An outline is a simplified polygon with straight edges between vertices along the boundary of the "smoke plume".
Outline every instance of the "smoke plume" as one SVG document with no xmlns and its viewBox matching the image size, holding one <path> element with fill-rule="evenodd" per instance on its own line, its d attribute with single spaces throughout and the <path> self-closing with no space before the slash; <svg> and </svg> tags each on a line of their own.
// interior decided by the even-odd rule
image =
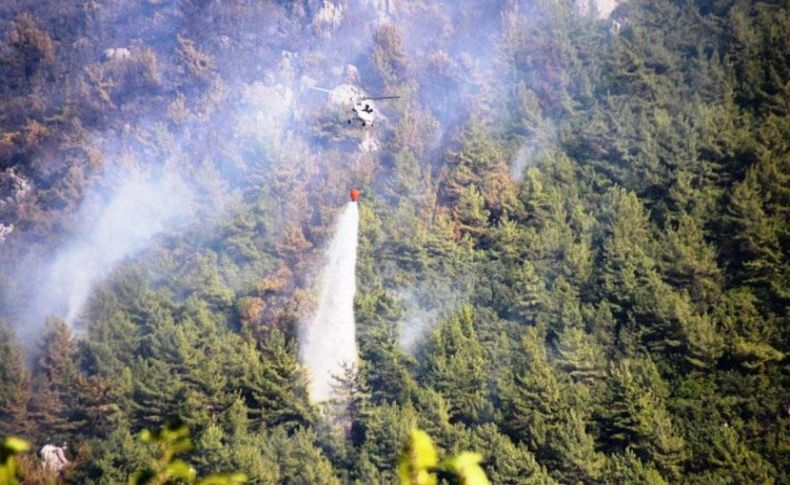
<svg viewBox="0 0 790 485">
<path fill-rule="evenodd" d="M 32 299 L 32 308 L 26 313 L 28 322 L 20 330 L 20 336 L 29 345 L 36 336 L 35 331 L 43 320 L 51 315 L 62 317 L 69 325 L 73 325 L 88 299 L 93 286 L 106 277 L 121 262 L 145 249 L 157 235 L 187 219 L 191 209 L 190 193 L 177 177 L 171 176 L 158 176 L 135 174 L 127 174 L 108 198 L 97 192 L 85 202 L 78 218 L 81 222 L 80 237 L 65 245 L 54 255 L 51 265 L 43 271 L 43 281 L 38 284 Z"/>
</svg>

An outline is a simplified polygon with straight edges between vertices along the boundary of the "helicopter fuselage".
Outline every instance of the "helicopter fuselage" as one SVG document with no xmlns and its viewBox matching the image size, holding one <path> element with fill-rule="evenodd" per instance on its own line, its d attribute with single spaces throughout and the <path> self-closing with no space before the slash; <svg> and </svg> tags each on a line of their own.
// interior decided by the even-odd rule
<svg viewBox="0 0 790 485">
<path fill-rule="evenodd" d="M 346 109 L 349 105 L 345 103 L 350 103 L 352 116 L 347 121 L 349 126 L 356 120 L 359 124 L 364 127 L 372 125 L 375 120 L 375 107 L 373 101 L 398 99 L 401 96 L 366 96 L 358 87 L 348 84 L 344 84 L 332 90 L 314 86 L 310 86 L 310 89 L 323 92 L 329 94 L 331 102 L 336 105 L 345 105 Z"/>
<path fill-rule="evenodd" d="M 355 102 L 351 111 L 362 126 L 367 126 L 372 125 L 375 118 L 373 103 L 367 99 L 360 99 Z M 347 123 L 351 124 L 352 120 L 350 118 Z"/>
</svg>

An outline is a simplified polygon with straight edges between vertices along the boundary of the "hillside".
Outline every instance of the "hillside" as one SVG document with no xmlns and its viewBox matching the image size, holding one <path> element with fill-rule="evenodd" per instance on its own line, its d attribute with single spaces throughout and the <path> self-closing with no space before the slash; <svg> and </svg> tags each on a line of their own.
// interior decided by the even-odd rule
<svg viewBox="0 0 790 485">
<path fill-rule="evenodd" d="M 123 483 L 157 454 L 136 436 L 178 415 L 191 430 L 195 448 L 184 456 L 200 473 L 242 471 L 255 483 L 394 483 L 397 455 L 415 424 L 428 432 L 446 455 L 476 449 L 492 483 L 790 483 L 790 230 L 790 9 L 784 1 L 636 0 L 604 3 L 608 16 L 574 0 L 519 0 L 79 1 L 0 1 L 0 437 L 14 435 L 41 446 L 66 443 L 70 465 L 57 480 L 66 483 Z M 360 190 L 354 312 L 359 361 L 337 380 L 336 400 L 324 407 L 310 401 L 308 372 L 300 362 L 300 334 L 317 307 L 324 256 L 352 186 Z M 393 95 L 375 102 L 375 122 L 361 126 L 345 99 Z M 32 484 L 41 473 L 32 458 L 21 467 Z"/>
</svg>

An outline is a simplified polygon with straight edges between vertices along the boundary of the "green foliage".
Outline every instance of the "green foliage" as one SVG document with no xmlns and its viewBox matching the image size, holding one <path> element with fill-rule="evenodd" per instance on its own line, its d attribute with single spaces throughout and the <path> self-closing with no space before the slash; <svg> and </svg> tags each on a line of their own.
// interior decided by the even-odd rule
<svg viewBox="0 0 790 485">
<path fill-rule="evenodd" d="M 668 483 L 654 467 L 645 465 L 631 450 L 627 450 L 624 454 L 615 454 L 610 456 L 607 461 L 603 477 L 605 482 L 610 483 L 635 483 L 647 485 L 664 485 Z"/>
<path fill-rule="evenodd" d="M 415 428 L 412 431 L 400 457 L 398 467 L 398 477 L 402 485 L 430 485 L 438 483 L 438 476 L 450 475 L 461 483 L 469 485 L 486 485 L 490 483 L 480 465 L 482 457 L 479 453 L 465 452 L 445 459 L 439 464 L 437 452 L 429 436 L 425 432 Z"/>
<path fill-rule="evenodd" d="M 30 446 L 26 441 L 13 437 L 7 437 L 0 444 L 0 484 L 5 485 L 16 485 L 20 483 L 17 478 L 14 456 L 28 451 Z"/>
<path fill-rule="evenodd" d="M 484 471 L 491 483 L 790 483 L 789 261 L 790 11 L 785 2 L 628 0 L 604 20 L 578 14 L 569 1 L 497 2 L 361 2 L 349 11 L 348 2 L 320 2 L 101 2 L 101 8 L 46 0 L 10 2 L 0 12 L 0 174 L 0 435 L 22 436 L 35 444 L 66 442 L 71 465 L 61 478 L 70 483 L 123 483 L 138 469 L 138 481 L 194 481 L 217 470 L 240 470 L 253 483 L 394 483 L 404 474 L 413 483 L 449 482 Z M 32 271 L 82 231 L 80 206 L 93 190 L 111 193 L 117 167 L 143 172 L 164 165 L 194 187 L 197 223 L 157 240 L 98 282 L 77 321 L 49 320 L 26 364 L 23 347 L 33 348 L 23 324 L 44 325 L 26 288 L 52 286 L 46 271 Z M 314 302 L 311 283 L 348 183 L 362 187 L 355 309 L 359 362 L 337 381 L 337 398 L 322 409 L 310 403 L 297 349 L 299 322 Z M 372 130 L 346 129 L 346 117 L 307 89 L 310 79 L 325 87 L 346 83 L 402 98 L 375 106 L 381 116 Z M 397 458 L 415 425 L 434 437 L 436 449 L 416 443 L 399 465 Z M 134 438 L 141 429 L 156 429 L 179 415 L 194 433 L 189 448 L 181 427 Z M 16 459 L 19 480 L 45 480 L 32 456 Z M 374 142 L 378 150 L 360 151 L 362 141 Z"/>
<path fill-rule="evenodd" d="M 313 483 L 319 485 L 337 485 L 341 482 L 336 478 L 332 464 L 315 445 L 315 434 L 309 430 L 299 430 L 293 435 L 280 434 L 277 438 L 280 447 L 278 451 L 278 461 L 280 465 L 280 483 L 289 484 Z"/>
<path fill-rule="evenodd" d="M 524 446 L 515 443 L 499 431 L 498 427 L 492 423 L 472 428 L 460 427 L 456 425 L 452 428 L 451 444 L 447 450 L 451 453 L 461 453 L 464 449 L 485 450 L 485 458 L 481 466 L 492 483 L 549 485 L 558 483 L 549 474 L 545 467 L 538 463 L 534 455 Z"/>
<path fill-rule="evenodd" d="M 545 447 L 548 428 L 553 426 L 568 409 L 570 404 L 567 399 L 569 384 L 565 376 L 558 373 L 550 366 L 540 335 L 535 329 L 529 329 L 524 337 L 518 359 L 513 368 L 512 380 L 506 382 L 502 390 L 503 398 L 503 413 L 505 428 L 510 436 L 518 442 L 524 443 L 533 452 Z"/>
<path fill-rule="evenodd" d="M 251 343 L 246 343 L 240 350 L 242 369 L 240 390 L 249 409 L 254 424 L 263 427 L 271 427 L 282 425 L 290 429 L 309 423 L 313 418 L 313 410 L 309 404 L 306 391 L 306 376 L 296 357 L 296 351 L 293 342 L 287 342 L 283 334 L 276 330 L 271 333 L 258 353 Z"/>
<path fill-rule="evenodd" d="M 188 463 L 175 457 L 174 455 L 190 451 L 193 447 L 189 437 L 189 430 L 181 421 L 174 421 L 165 425 L 159 432 L 143 431 L 140 435 L 141 441 L 155 444 L 161 451 L 161 457 L 148 467 L 134 472 L 129 479 L 129 485 L 154 485 L 174 483 L 186 483 L 200 485 L 230 485 L 246 483 L 247 479 L 246 475 L 239 473 L 228 475 L 213 475 L 198 479 L 197 472 Z"/>
<path fill-rule="evenodd" d="M 0 436 L 6 436 L 16 434 L 21 435 L 29 431 L 30 425 L 27 408 L 30 397 L 30 375 L 24 364 L 21 354 L 13 343 L 13 334 L 0 320 Z"/>
<path fill-rule="evenodd" d="M 458 312 L 439 324 L 434 331 L 425 360 L 425 376 L 450 404 L 450 422 L 478 423 L 486 420 L 492 411 L 486 393 L 485 357 L 474 327 L 472 307 L 465 306 Z"/>
<path fill-rule="evenodd" d="M 660 377 L 654 364 L 648 360 L 625 360 L 612 367 L 610 371 L 611 377 L 609 389 L 601 411 L 601 419 L 607 446 L 610 450 L 631 450 L 642 460 L 653 464 L 666 478 L 677 479 L 681 474 L 683 460 L 687 458 L 684 441 L 677 431 L 665 404 L 668 392 Z"/>
<path fill-rule="evenodd" d="M 398 464 L 398 474 L 401 484 L 408 485 L 429 485 L 437 483 L 437 477 L 430 472 L 438 463 L 438 455 L 434 446 L 429 436 L 425 432 L 418 429 L 413 429 L 407 443 L 404 448 Z"/>
</svg>

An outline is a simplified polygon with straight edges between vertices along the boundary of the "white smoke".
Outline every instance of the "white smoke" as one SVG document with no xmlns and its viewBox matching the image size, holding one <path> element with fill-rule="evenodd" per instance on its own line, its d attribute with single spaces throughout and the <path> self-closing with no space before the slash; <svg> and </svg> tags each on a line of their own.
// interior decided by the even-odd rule
<svg viewBox="0 0 790 485">
<path fill-rule="evenodd" d="M 416 294 L 414 291 L 404 291 L 399 295 L 406 311 L 405 316 L 398 322 L 398 330 L 399 342 L 402 348 L 413 356 L 424 339 L 424 338 L 431 330 L 433 326 L 438 319 L 440 314 L 440 304 L 434 307 L 427 309 L 421 306 Z"/>
<path fill-rule="evenodd" d="M 574 3 L 575 8 L 578 13 L 582 15 L 595 15 L 597 18 L 602 19 L 608 18 L 616 7 L 625 0 L 576 0 Z"/>
<path fill-rule="evenodd" d="M 416 355 L 424 341 L 426 336 L 430 335 L 436 323 L 448 315 L 456 312 L 461 306 L 470 302 L 476 283 L 476 278 L 471 272 L 464 275 L 455 274 L 451 276 L 445 275 L 436 275 L 428 276 L 412 287 L 401 289 L 398 293 L 398 298 L 404 309 L 404 315 L 398 323 L 398 337 L 401 348 L 410 354 Z"/>
<path fill-rule="evenodd" d="M 344 364 L 356 365 L 357 353 L 354 311 L 353 307 L 356 288 L 356 277 L 355 272 L 357 251 L 359 214 L 357 203 L 349 202 L 338 220 L 333 239 L 325 255 L 326 263 L 321 277 L 319 301 L 318 307 L 313 317 L 302 325 L 300 339 L 300 358 L 309 371 L 311 376 L 310 393 L 312 400 L 316 402 L 326 402 L 332 395 L 333 376 L 342 376 Z"/>
<path fill-rule="evenodd" d="M 108 202 L 104 202 L 101 197 L 86 203 L 81 212 L 83 228 L 80 232 L 81 236 L 58 252 L 49 271 L 48 280 L 35 300 L 41 311 L 64 318 L 69 325 L 73 324 L 89 297 L 92 287 L 98 282 L 107 277 L 117 264 L 145 249 L 155 236 L 189 214 L 191 205 L 189 193 L 177 178 L 165 177 L 155 180 L 139 175 L 125 177 Z"/>
</svg>

